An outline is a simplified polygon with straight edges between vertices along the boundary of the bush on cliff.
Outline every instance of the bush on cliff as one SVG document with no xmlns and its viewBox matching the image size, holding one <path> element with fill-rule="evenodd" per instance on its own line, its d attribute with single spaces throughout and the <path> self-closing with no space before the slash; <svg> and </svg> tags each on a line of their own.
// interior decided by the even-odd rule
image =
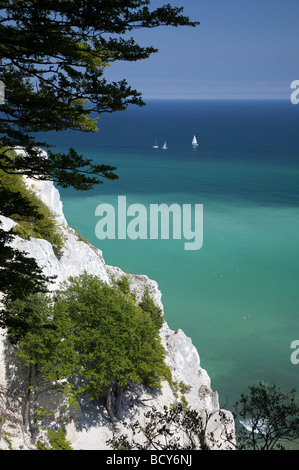
<svg viewBox="0 0 299 470">
<path fill-rule="evenodd" d="M 161 343 L 157 328 L 149 313 L 144 311 L 135 304 L 132 298 L 125 296 L 117 286 L 109 286 L 97 277 L 85 273 L 77 277 L 70 278 L 57 293 L 56 301 L 51 303 L 41 296 L 33 297 L 25 302 L 17 302 L 12 309 L 15 318 L 25 319 L 30 326 L 18 343 L 18 356 L 28 366 L 37 366 L 45 378 L 51 381 L 55 381 L 73 376 L 80 377 L 81 384 L 76 391 L 68 389 L 74 397 L 85 392 L 95 399 L 102 398 L 112 423 L 119 410 L 122 394 L 130 382 L 146 384 L 150 386 L 160 386 L 160 378 L 166 376 L 168 370 L 164 362 L 165 351 Z"/>
<path fill-rule="evenodd" d="M 33 190 L 26 185 L 21 175 L 13 174 L 8 174 L 0 169 L 0 179 L 1 191 L 5 191 L 6 195 L 10 194 L 10 197 L 6 197 L 5 202 L 6 206 L 5 215 L 18 223 L 13 229 L 14 233 L 26 239 L 33 237 L 47 240 L 51 243 L 55 254 L 59 255 L 64 243 L 64 238 L 61 229 L 57 223 L 55 214 L 43 203 Z M 31 212 L 24 213 L 21 209 L 23 205 L 31 208 Z M 11 204 L 11 207 L 7 206 L 14 200 L 14 204 Z"/>
</svg>

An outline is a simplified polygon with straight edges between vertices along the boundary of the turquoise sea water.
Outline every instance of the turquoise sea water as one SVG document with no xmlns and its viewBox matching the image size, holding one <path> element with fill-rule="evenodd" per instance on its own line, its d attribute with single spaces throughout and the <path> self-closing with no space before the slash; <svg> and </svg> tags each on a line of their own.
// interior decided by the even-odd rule
<svg viewBox="0 0 299 470">
<path fill-rule="evenodd" d="M 249 386 L 261 380 L 289 389 L 295 387 L 299 393 L 299 365 L 292 365 L 290 343 L 299 337 L 299 108 L 286 101 L 218 101 L 150 101 L 144 109 L 133 107 L 124 112 L 103 116 L 99 121 L 100 131 L 95 135 L 67 133 L 46 136 L 60 151 L 72 147 L 98 162 L 116 165 L 119 180 L 105 183 L 87 193 L 60 189 L 68 223 L 102 250 L 106 263 L 119 266 L 133 273 L 144 274 L 157 281 L 161 290 L 166 319 L 172 329 L 181 328 L 192 340 L 199 352 L 202 365 L 210 375 L 213 389 L 218 391 L 221 404 L 229 408 Z M 95 235 L 95 227 L 99 218 L 95 216 L 96 205 L 106 202 L 115 206 L 119 195 L 127 196 L 127 204 L 138 203 L 147 206 L 154 203 L 203 204 L 204 219 L 202 248 L 197 251 L 185 251 L 183 240 L 98 240 Z M 160 146 L 167 140 L 168 150 L 152 149 L 156 138 Z M 191 142 L 195 133 L 199 142 L 199 148 L 192 148 Z"/>
</svg>

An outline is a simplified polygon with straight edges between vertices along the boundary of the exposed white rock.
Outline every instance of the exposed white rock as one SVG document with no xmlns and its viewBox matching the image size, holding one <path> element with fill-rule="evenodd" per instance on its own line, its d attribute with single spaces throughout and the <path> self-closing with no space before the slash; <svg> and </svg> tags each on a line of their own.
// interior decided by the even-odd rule
<svg viewBox="0 0 299 470">
<path fill-rule="evenodd" d="M 29 257 L 35 258 L 47 276 L 58 276 L 51 288 L 55 289 L 70 276 L 76 276 L 86 271 L 97 276 L 108 284 L 125 274 L 120 268 L 106 265 L 101 251 L 90 244 L 80 241 L 75 231 L 68 226 L 64 215 L 59 193 L 52 183 L 48 181 L 38 181 L 27 179 L 27 184 L 35 190 L 40 197 L 57 216 L 57 221 L 63 228 L 66 239 L 62 254 L 59 258 L 55 257 L 51 244 L 45 240 L 37 239 L 24 240 L 17 236 L 12 244 L 28 253 Z M 201 368 L 199 355 L 190 338 L 186 336 L 182 330 L 172 331 L 165 322 L 161 330 L 162 343 L 166 351 L 166 360 L 172 372 L 173 378 L 177 383 L 183 382 L 192 388 L 186 393 L 186 398 L 190 406 L 206 416 L 212 416 L 211 422 L 207 427 L 218 439 L 220 445 L 224 448 L 230 448 L 222 438 L 221 412 L 217 392 L 212 392 L 210 379 L 206 371 Z M 91 405 L 89 401 L 81 400 L 78 410 L 67 415 L 63 413 L 63 419 L 67 419 L 66 428 L 74 449 L 107 449 L 106 441 L 113 436 L 112 427 L 102 406 Z M 123 395 L 123 405 L 120 411 L 120 418 L 128 420 L 143 419 L 143 412 L 153 405 L 159 409 L 176 402 L 176 398 L 169 384 L 164 382 L 161 391 L 153 395 L 144 387 L 134 385 Z M 156 303 L 163 309 L 160 292 L 157 283 L 144 275 L 130 275 L 131 289 L 137 294 L 137 300 L 141 298 L 146 287 Z M 9 350 L 1 334 L 0 339 L 0 386 L 10 388 L 8 358 Z M 43 398 L 47 408 L 57 412 L 61 404 L 62 399 L 45 391 Z M 228 419 L 230 430 L 234 432 L 234 423 L 232 415 L 228 412 L 223 411 Z M 14 224 L 11 220 L 1 217 L 3 227 L 7 230 Z M 138 395 L 139 399 L 132 410 L 129 405 L 133 397 Z M 17 369 L 13 372 L 19 376 L 22 372 Z M 122 429 L 121 422 L 118 428 Z M 60 416 L 55 416 L 58 421 Z"/>
</svg>

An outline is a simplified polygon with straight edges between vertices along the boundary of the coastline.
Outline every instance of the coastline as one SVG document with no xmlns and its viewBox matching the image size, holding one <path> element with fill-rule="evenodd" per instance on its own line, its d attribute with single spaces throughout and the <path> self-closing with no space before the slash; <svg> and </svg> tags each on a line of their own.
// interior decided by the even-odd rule
<svg viewBox="0 0 299 470">
<path fill-rule="evenodd" d="M 57 215 L 57 221 L 63 229 L 65 240 L 62 254 L 58 259 L 54 253 L 51 244 L 45 240 L 33 238 L 26 240 L 16 237 L 12 244 L 35 258 L 47 276 L 57 276 L 55 283 L 51 286 L 51 290 L 55 290 L 61 282 L 66 280 L 70 275 L 75 276 L 81 274 L 86 270 L 89 274 L 93 274 L 109 284 L 125 274 L 119 267 L 106 265 L 101 251 L 89 243 L 79 239 L 75 230 L 69 227 L 65 218 L 59 192 L 51 182 L 27 180 L 28 185 L 37 193 L 40 198 Z M 207 428 L 217 436 L 219 445 L 227 449 L 227 444 L 220 438 L 223 431 L 221 423 L 221 413 L 224 413 L 234 432 L 234 424 L 232 414 L 224 410 L 220 410 L 218 393 L 212 391 L 210 378 L 206 370 L 201 368 L 199 355 L 190 338 L 181 330 L 172 331 L 165 321 L 161 331 L 161 340 L 166 352 L 166 362 L 172 372 L 173 380 L 178 383 L 183 382 L 191 388 L 185 395 L 189 406 L 197 410 L 204 416 L 209 416 L 213 417 Z M 51 409 L 57 422 L 67 422 L 67 437 L 71 442 L 74 449 L 99 450 L 107 450 L 106 441 L 112 436 L 113 431 L 103 408 L 98 405 L 91 407 L 89 401 L 81 400 L 77 410 L 69 409 L 61 414 L 57 410 L 64 400 L 46 392 L 41 398 L 41 404 L 47 410 Z M 151 391 L 145 387 L 133 384 L 124 394 L 120 413 L 119 430 L 123 429 L 122 420 L 143 420 L 143 414 L 149 403 L 159 409 L 177 402 L 178 398 L 168 382 L 163 382 L 160 390 Z M 130 285 L 136 296 L 136 300 L 141 299 L 144 290 L 148 289 L 150 295 L 163 311 L 162 296 L 156 281 L 149 279 L 145 274 L 139 275 L 129 274 Z M 0 385 L 8 390 L 12 384 L 11 375 L 7 375 L 8 367 L 7 359 L 11 354 L 11 348 L 5 343 L 5 338 L 1 334 L 0 345 Z M 4 229 L 8 230 L 13 224 L 12 220 L 1 217 Z M 134 396 L 138 397 L 133 413 L 128 405 Z M 16 363 L 10 367 L 15 369 L 13 374 L 15 380 L 21 373 Z M 14 392 L 17 385 L 14 381 Z"/>
</svg>

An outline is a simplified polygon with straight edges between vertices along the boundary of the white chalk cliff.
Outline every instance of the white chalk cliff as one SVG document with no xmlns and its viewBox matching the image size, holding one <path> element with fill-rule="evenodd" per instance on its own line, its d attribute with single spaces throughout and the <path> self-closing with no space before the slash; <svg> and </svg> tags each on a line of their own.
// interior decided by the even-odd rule
<svg viewBox="0 0 299 470">
<path fill-rule="evenodd" d="M 47 240 L 31 238 L 27 241 L 17 236 L 12 244 L 36 259 L 46 275 L 57 277 L 50 289 L 56 289 L 60 282 L 71 276 L 79 275 L 85 271 L 98 277 L 109 284 L 124 274 L 120 268 L 106 265 L 101 251 L 90 244 L 80 241 L 75 231 L 69 227 L 65 218 L 59 192 L 51 182 L 27 180 L 29 186 L 33 188 L 42 200 L 57 216 L 57 221 L 63 228 L 66 239 L 61 257 L 56 258 L 51 245 Z M 217 392 L 212 391 L 210 378 L 205 370 L 201 368 L 199 355 L 191 340 L 180 330 L 172 331 L 165 322 L 161 330 L 161 339 L 166 351 L 166 361 L 170 368 L 175 381 L 184 383 L 191 387 L 185 395 L 189 405 L 200 412 L 206 419 L 208 415 L 207 431 L 214 434 L 214 438 L 222 448 L 231 448 L 223 437 L 224 431 L 220 415 L 225 414 L 230 431 L 234 432 L 234 421 L 231 413 L 225 410 L 220 410 Z M 64 411 L 62 404 L 62 398 L 53 392 L 46 391 L 40 398 L 40 405 L 54 412 L 55 422 L 62 423 L 67 430 L 67 438 L 71 441 L 73 449 L 96 450 L 109 449 L 106 442 L 113 434 L 113 429 L 103 406 L 94 404 L 88 401 L 81 400 L 77 409 Z M 12 360 L 11 348 L 7 343 L 4 332 L 0 332 L 0 409 L 6 411 L 8 418 L 15 417 L 16 429 L 20 421 L 20 409 L 18 405 L 18 397 L 24 384 L 23 370 Z M 124 393 L 120 415 L 119 429 L 122 430 L 122 419 L 127 421 L 142 420 L 143 413 L 153 406 L 159 409 L 178 401 L 169 383 L 163 382 L 161 390 L 153 394 L 144 387 L 134 385 Z M 156 303 L 163 309 L 160 292 L 157 283 L 144 275 L 134 275 L 130 274 L 131 287 L 137 294 L 137 299 L 141 299 L 143 291 L 146 287 Z M 11 440 L 13 448 L 32 448 L 29 437 L 22 434 L 22 436 L 16 434 Z M 14 224 L 12 220 L 2 217 L 2 227 L 7 230 Z M 0 439 L 0 448 L 6 447 Z M 130 408 L 129 403 L 135 403 Z M 12 400 L 7 401 L 8 395 Z"/>
</svg>

